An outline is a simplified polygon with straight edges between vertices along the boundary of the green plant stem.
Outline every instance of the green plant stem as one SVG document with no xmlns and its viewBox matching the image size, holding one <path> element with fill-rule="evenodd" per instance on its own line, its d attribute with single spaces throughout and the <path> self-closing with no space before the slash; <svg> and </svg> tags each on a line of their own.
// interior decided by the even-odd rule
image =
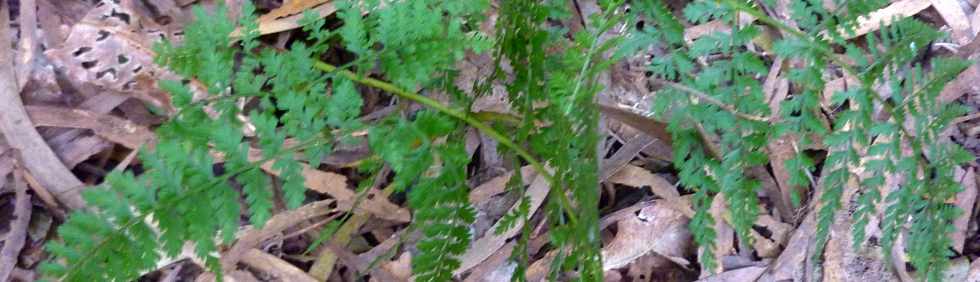
<svg viewBox="0 0 980 282">
<path fill-rule="evenodd" d="M 414 93 L 403 89 L 390 83 L 368 77 L 364 77 L 348 70 L 339 69 L 335 66 L 316 59 L 314 66 L 324 72 L 335 72 L 353 81 L 394 94 L 398 96 L 418 103 L 436 110 L 450 116 L 458 119 L 483 132 L 495 140 L 499 143 L 512 150 L 523 159 L 529 163 L 535 170 L 549 182 L 562 202 L 565 210 L 573 224 L 577 222 L 574 211 L 571 205 L 571 201 L 565 193 L 556 188 L 560 186 L 558 186 L 553 175 L 545 169 L 544 165 L 533 156 L 529 152 L 501 133 L 465 112 L 450 108 L 431 98 Z"/>
</svg>

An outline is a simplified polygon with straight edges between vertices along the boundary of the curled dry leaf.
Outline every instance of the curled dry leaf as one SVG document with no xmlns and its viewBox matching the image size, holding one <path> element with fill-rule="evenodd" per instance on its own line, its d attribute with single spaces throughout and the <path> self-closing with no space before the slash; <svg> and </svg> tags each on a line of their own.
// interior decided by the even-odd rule
<svg viewBox="0 0 980 282">
<path fill-rule="evenodd" d="M 684 259 L 690 251 L 691 235 L 687 228 L 688 218 L 683 214 L 661 203 L 656 203 L 648 207 L 641 209 L 638 213 L 619 222 L 616 236 L 610 243 L 603 247 L 602 253 L 603 261 L 603 270 L 610 270 L 625 266 L 637 259 L 650 252 L 654 252 L 682 266 L 690 264 Z M 649 240 L 656 237 L 656 240 Z"/>
<path fill-rule="evenodd" d="M 126 93 L 132 93 L 134 97 L 165 109 L 170 109 L 169 96 L 156 87 L 157 78 L 173 76 L 153 63 L 154 53 L 151 48 L 156 41 L 175 37 L 164 31 L 152 21 L 144 19 L 129 9 L 111 0 L 104 0 L 86 14 L 82 20 L 73 26 L 70 33 L 62 46 L 44 52 L 57 65 L 63 68 L 72 81 L 86 82 L 111 90 Z"/>
</svg>

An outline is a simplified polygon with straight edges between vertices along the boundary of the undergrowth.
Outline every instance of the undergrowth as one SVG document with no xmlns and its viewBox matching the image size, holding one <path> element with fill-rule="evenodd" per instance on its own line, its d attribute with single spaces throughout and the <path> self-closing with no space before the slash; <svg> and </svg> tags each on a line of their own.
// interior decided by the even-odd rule
<svg viewBox="0 0 980 282">
<path fill-rule="evenodd" d="M 263 45 L 258 34 L 254 8 L 246 1 L 241 18 L 231 22 L 220 7 L 211 13 L 198 7 L 181 44 L 163 43 L 157 47 L 157 62 L 183 77 L 184 81 L 160 81 L 179 111 L 157 130 L 157 142 L 141 152 L 142 173 L 125 172 L 109 174 L 104 185 L 84 191 L 90 209 L 75 211 L 59 229 L 60 239 L 46 247 L 55 257 L 43 266 L 47 277 L 73 281 L 132 280 L 188 247 L 213 273 L 222 273 L 218 258 L 221 249 L 233 243 L 243 218 L 258 228 L 270 218 L 277 194 L 292 209 L 308 201 L 302 171 L 304 165 L 316 166 L 338 144 L 357 141 L 357 132 L 367 131 L 370 148 L 380 162 L 365 161 L 359 171 L 370 175 L 387 165 L 394 173 L 395 192 L 405 193 L 414 215 L 412 226 L 422 234 L 411 266 L 417 281 L 449 281 L 470 241 L 475 212 L 468 202 L 467 167 L 470 160 L 463 143 L 466 126 L 476 128 L 499 143 L 503 157 L 518 167 L 528 163 L 551 185 L 545 208 L 554 260 L 548 278 L 565 280 L 572 271 L 578 280 L 597 281 L 603 278 L 599 221 L 599 113 L 594 101 L 603 88 L 600 78 L 613 63 L 655 48 L 666 52 L 648 62 L 657 89 L 651 115 L 669 124 L 680 185 L 691 193 L 696 212 L 690 222 L 703 270 L 718 270 L 713 247 L 716 221 L 728 222 L 744 242 L 751 242 L 753 225 L 760 213 L 759 182 L 745 172 L 769 163 L 766 145 L 780 137 L 794 140 L 795 156 L 786 163 L 793 185 L 815 188 L 817 197 L 817 261 L 847 189 L 856 189 L 859 206 L 854 214 L 854 245 L 865 245 L 864 227 L 884 203 L 882 250 L 890 250 L 899 234 L 904 234 L 910 260 L 922 279 L 938 280 L 950 255 L 949 224 L 960 212 L 948 203 L 961 188 L 953 176 L 953 168 L 973 157 L 942 139 L 942 130 L 963 110 L 936 102 L 938 91 L 967 65 L 951 59 L 922 59 L 930 43 L 945 36 L 924 23 L 904 18 L 860 39 L 847 39 L 860 16 L 889 3 L 877 0 L 847 1 L 828 11 L 821 1 L 792 0 L 790 7 L 793 26 L 767 15 L 775 2 L 692 1 L 677 15 L 661 1 L 599 1 L 601 11 L 584 19 L 573 17 L 575 7 L 564 1 L 502 1 L 492 6 L 489 0 L 335 1 L 342 26 L 332 31 L 310 13 L 302 23 L 306 37 L 281 50 Z M 530 199 L 524 196 L 493 232 L 522 227 L 512 259 L 517 264 L 513 280 L 522 280 L 529 261 Z M 466 90 L 456 88 L 457 64 L 468 53 L 492 55 L 495 71 Z M 361 121 L 362 90 L 375 87 L 399 102 L 398 112 L 376 122 Z M 476 95 L 488 95 L 493 84 L 505 85 L 512 113 L 502 119 L 468 111 Z M 776 59 L 782 61 L 793 92 L 773 113 L 762 83 Z M 684 26 L 719 20 L 731 28 L 687 41 Z M 824 101 L 828 75 L 838 73 L 858 81 Z M 340 46 L 355 58 L 338 66 L 319 61 Z M 719 193 L 729 212 L 717 219 L 707 211 Z M 882 195 L 886 177 L 904 176 L 900 188 Z M 829 151 L 823 162 L 802 149 L 822 146 Z M 498 14 L 493 32 L 480 29 L 492 9 Z M 511 193 L 524 194 L 520 172 L 513 175 Z M 581 21 L 585 24 L 575 32 L 555 23 Z M 260 165 L 269 161 L 279 176 L 270 178 Z M 410 103 L 423 105 L 423 110 L 411 111 Z M 240 27 L 240 38 L 228 36 Z"/>
</svg>

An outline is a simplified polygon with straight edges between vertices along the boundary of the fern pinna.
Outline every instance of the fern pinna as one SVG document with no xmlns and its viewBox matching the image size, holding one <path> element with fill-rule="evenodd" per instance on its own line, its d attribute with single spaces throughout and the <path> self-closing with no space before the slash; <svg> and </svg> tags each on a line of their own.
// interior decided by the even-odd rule
<svg viewBox="0 0 980 282">
<path fill-rule="evenodd" d="M 271 217 L 276 182 L 288 207 L 294 208 L 306 202 L 302 163 L 315 164 L 338 143 L 359 139 L 351 133 L 366 131 L 371 152 L 394 172 L 394 191 L 404 193 L 414 213 L 412 228 L 422 234 L 412 264 L 414 278 L 423 281 L 450 281 L 470 243 L 475 211 L 468 205 L 468 156 L 461 141 L 468 125 L 496 140 L 514 166 L 531 165 L 551 185 L 545 211 L 554 258 L 548 278 L 556 280 L 573 271 L 578 279 L 596 281 L 604 277 L 600 254 L 598 169 L 599 115 L 593 101 L 602 88 L 599 78 L 613 62 L 651 48 L 666 51 L 648 62 L 657 90 L 651 113 L 668 124 L 680 186 L 691 192 L 695 211 L 689 226 L 698 245 L 701 267 L 711 272 L 720 268 L 713 249 L 716 221 L 728 222 L 744 242 L 751 243 L 760 205 L 760 182 L 746 173 L 770 163 L 764 149 L 776 138 L 794 140 L 795 155 L 784 163 L 793 185 L 818 187 L 816 260 L 820 259 L 834 216 L 842 206 L 845 188 L 856 188 L 854 247 L 866 241 L 864 230 L 878 205 L 885 204 L 881 242 L 888 251 L 900 233 L 905 235 L 912 264 L 928 280 L 938 280 L 949 255 L 949 228 L 958 211 L 947 203 L 960 188 L 952 175 L 953 168 L 973 156 L 942 140 L 941 132 L 961 110 L 935 101 L 940 88 L 964 68 L 964 63 L 945 59 L 923 61 L 919 54 L 943 35 L 917 20 L 903 19 L 858 40 L 852 36 L 859 17 L 888 3 L 880 0 L 850 1 L 828 11 L 820 1 L 790 0 L 788 25 L 770 16 L 767 0 L 754 4 L 731 0 L 691 2 L 677 15 L 663 1 L 599 1 L 599 13 L 577 19 L 566 1 L 504 1 L 494 4 L 490 0 L 333 1 L 342 27 L 327 31 L 327 21 L 310 15 L 301 22 L 308 37 L 294 42 L 285 50 L 262 46 L 253 7 L 246 0 L 241 19 L 230 21 L 220 7 L 211 13 L 196 8 L 196 21 L 187 27 L 182 44 L 160 43 L 157 61 L 185 79 L 159 82 L 171 95 L 177 113 L 157 130 L 157 143 L 141 152 L 142 173 L 112 173 L 101 187 L 84 192 L 90 209 L 74 212 L 59 230 L 61 240 L 47 246 L 55 257 L 44 266 L 47 276 L 72 281 L 131 280 L 188 249 L 214 273 L 222 273 L 216 257 L 232 241 L 244 218 L 259 228 Z M 502 218 L 497 233 L 522 226 L 511 260 L 516 261 L 514 280 L 522 280 L 527 269 L 531 215 L 527 198 L 520 198 L 516 209 Z M 399 102 L 421 104 L 423 111 L 403 106 L 400 113 L 370 124 L 359 120 L 363 87 L 377 88 Z M 496 70 L 469 89 L 456 88 L 457 63 L 468 53 L 490 53 Z M 505 86 L 513 113 L 497 119 L 467 111 L 475 95 L 484 95 L 493 83 Z M 762 81 L 776 61 L 798 67 L 784 69 L 792 94 L 775 106 L 769 104 Z M 685 25 L 719 21 L 730 27 L 692 40 L 684 35 Z M 858 82 L 825 99 L 826 74 L 840 73 Z M 355 57 L 339 67 L 317 60 L 338 45 Z M 902 187 L 884 196 L 880 192 L 887 176 L 904 174 Z M 708 210 L 715 199 L 722 199 L 729 212 L 716 219 Z M 579 19 L 584 24 L 573 33 L 553 23 Z M 804 149 L 822 147 L 829 151 L 822 164 Z M 497 13 L 493 35 L 481 29 L 491 11 Z M 516 172 L 508 187 L 523 194 L 522 175 Z M 269 178 L 259 166 L 269 161 L 279 177 Z M 367 161 L 360 169 L 372 175 L 381 166 Z M 249 212 L 243 218 L 241 202 Z"/>
</svg>

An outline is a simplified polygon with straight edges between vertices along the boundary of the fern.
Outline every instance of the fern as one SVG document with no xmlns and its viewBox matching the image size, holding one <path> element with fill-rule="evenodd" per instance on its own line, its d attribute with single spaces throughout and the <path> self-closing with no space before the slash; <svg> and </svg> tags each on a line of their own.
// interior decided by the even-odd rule
<svg viewBox="0 0 980 282">
<path fill-rule="evenodd" d="M 771 140 L 785 134 L 793 134 L 799 148 L 811 144 L 814 137 L 820 137 L 830 152 L 825 160 L 817 219 L 817 247 L 814 253 L 819 260 L 835 215 L 842 205 L 844 186 L 859 182 L 858 207 L 854 215 L 854 247 L 862 246 L 865 239 L 864 230 L 877 205 L 883 201 L 889 205 L 883 225 L 885 250 L 889 250 L 899 232 L 909 226 L 910 254 L 913 265 L 929 280 L 937 280 L 948 256 L 949 224 L 956 216 L 955 208 L 943 203 L 958 192 L 958 184 L 949 177 L 953 167 L 968 159 L 957 146 L 943 145 L 934 130 L 942 130 L 956 112 L 934 102 L 938 91 L 966 66 L 943 59 L 927 68 L 916 62 L 924 48 L 942 35 L 923 23 L 908 19 L 895 22 L 876 34 L 868 35 L 865 49 L 844 38 L 853 31 L 858 17 L 886 5 L 887 1 L 848 1 L 844 8 L 834 11 L 825 10 L 821 1 L 790 1 L 791 16 L 797 26 L 789 26 L 771 18 L 754 7 L 737 1 L 693 1 L 684 10 L 684 17 L 693 24 L 722 19 L 732 28 L 731 32 L 716 32 L 686 44 L 679 41 L 678 21 L 658 3 L 639 6 L 642 13 L 652 19 L 658 29 L 632 32 L 652 34 L 663 41 L 671 52 L 651 62 L 651 70 L 665 88 L 659 92 L 653 111 L 668 121 L 674 138 L 675 164 L 679 169 L 680 183 L 695 191 L 695 215 L 690 224 L 696 242 L 703 247 L 702 268 L 715 269 L 712 252 L 713 219 L 706 213 L 711 194 L 722 193 L 729 204 L 730 222 L 742 240 L 751 240 L 748 233 L 756 213 L 755 180 L 740 177 L 746 168 L 767 163 L 765 155 L 749 155 Z M 762 23 L 776 28 L 787 37 L 774 43 L 775 58 L 796 60 L 805 67 L 789 69 L 787 76 L 800 90 L 781 104 L 782 113 L 768 113 L 756 80 L 768 70 L 761 58 L 744 48 L 759 33 L 756 25 L 739 26 L 734 15 L 738 12 L 748 13 Z M 819 120 L 821 94 L 826 84 L 824 73 L 831 65 L 860 80 L 858 84 L 833 95 L 832 106 L 843 109 L 830 129 Z M 808 185 L 816 162 L 801 151 L 786 163 L 793 185 Z M 878 191 L 887 174 L 906 173 L 906 181 L 901 189 L 886 197 Z M 841 61 L 833 50 L 833 45 L 842 46 L 852 63 Z M 756 122 L 750 117 L 764 117 L 779 114 L 778 122 L 770 124 Z M 876 90 L 879 85 L 892 86 L 892 97 L 880 97 Z M 875 102 L 890 116 L 884 120 L 875 120 Z M 704 151 L 714 146 L 713 140 L 719 140 L 715 157 L 705 157 Z M 704 92 L 728 107 L 706 102 Z M 902 153 L 902 144 L 911 144 L 912 154 Z M 708 57 L 713 59 L 696 63 L 692 58 Z M 858 166 L 869 174 L 859 176 L 855 170 Z M 907 120 L 915 123 L 914 128 L 904 128 Z"/>
<path fill-rule="evenodd" d="M 659 89 L 652 107 L 653 115 L 668 123 L 680 185 L 691 192 L 695 213 L 688 224 L 700 249 L 701 268 L 717 270 L 714 246 L 716 220 L 728 222 L 743 242 L 751 244 L 753 227 L 759 214 L 758 182 L 744 172 L 770 162 L 762 152 L 768 143 L 791 134 L 797 148 L 806 148 L 821 139 L 829 152 L 823 162 L 817 220 L 816 260 L 820 259 L 832 222 L 842 205 L 845 186 L 858 184 L 853 247 L 864 245 L 864 230 L 880 204 L 886 204 L 881 242 L 887 251 L 903 233 L 912 263 L 924 279 L 938 280 L 947 263 L 950 225 L 960 212 L 947 203 L 960 188 L 951 171 L 972 156 L 958 147 L 942 142 L 940 132 L 963 110 L 935 101 L 941 88 L 967 66 L 960 62 L 937 58 L 927 65 L 919 56 L 927 45 L 943 35 L 915 19 L 896 21 L 859 43 L 848 39 L 859 17 L 888 3 L 882 0 L 848 1 L 836 10 L 827 10 L 819 0 L 790 0 L 792 26 L 772 19 L 756 5 L 732 0 L 690 2 L 677 17 L 662 1 L 599 1 L 600 12 L 584 20 L 588 24 L 573 33 L 552 24 L 573 15 L 565 1 L 504 1 L 499 4 L 494 38 L 478 30 L 492 5 L 486 0 L 435 1 L 335 0 L 340 27 L 334 30 L 310 13 L 300 22 L 308 36 L 281 50 L 261 47 L 254 9 L 246 0 L 241 19 L 230 21 L 220 7 L 212 15 L 197 7 L 182 44 L 163 43 L 157 47 L 157 62 L 184 78 L 180 81 L 161 81 L 177 110 L 157 131 L 158 141 L 141 152 L 142 174 L 112 173 L 101 186 L 83 193 L 91 209 L 74 212 L 59 230 L 60 240 L 46 246 L 55 257 L 44 265 L 45 275 L 69 281 L 131 280 L 189 248 L 212 271 L 219 274 L 218 251 L 232 242 L 243 218 L 260 228 L 270 217 L 275 195 L 281 192 L 288 208 L 296 208 L 306 201 L 302 163 L 314 165 L 339 142 L 356 140 L 352 133 L 367 130 L 371 152 L 394 172 L 392 187 L 405 194 L 415 219 L 409 228 L 422 234 L 411 266 L 417 281 L 449 281 L 470 241 L 475 212 L 466 199 L 469 158 L 459 141 L 469 125 L 502 144 L 501 155 L 518 167 L 528 163 L 551 185 L 545 211 L 554 259 L 548 276 L 555 281 L 573 270 L 581 280 L 601 281 L 598 172 L 599 116 L 593 100 L 603 87 L 598 78 L 615 62 L 655 45 L 667 54 L 650 59 L 650 70 Z M 496 71 L 473 85 L 472 94 L 486 95 L 495 83 L 505 85 L 513 113 L 498 120 L 467 111 L 475 99 L 454 86 L 457 64 L 467 52 L 492 54 Z M 497 233 L 522 225 L 512 257 L 517 264 L 512 280 L 522 281 L 529 261 L 530 199 L 521 196 L 515 210 L 501 218 Z M 400 113 L 368 125 L 360 121 L 363 87 L 376 88 L 403 104 L 418 103 L 427 109 L 416 111 L 403 105 Z M 760 82 L 774 60 L 790 61 L 802 67 L 786 69 L 794 93 L 780 104 L 781 112 L 771 112 Z M 825 73 L 838 69 L 859 82 L 832 95 L 833 125 L 822 120 Z M 793 185 L 810 185 L 818 162 L 799 149 L 786 164 Z M 686 42 L 683 26 L 717 20 L 732 27 Z M 339 67 L 317 60 L 338 43 L 355 57 Z M 888 175 L 904 174 L 903 187 L 885 196 L 878 192 Z M 778 30 L 784 37 L 769 46 L 758 41 L 767 27 Z M 714 199 L 723 199 L 729 212 L 716 219 L 708 211 Z M 525 193 L 519 171 L 507 185 L 514 194 Z M 269 162 L 280 176 L 269 178 L 259 165 Z M 750 14 L 757 22 L 743 26 L 739 13 Z M 372 175 L 381 165 L 369 162 L 361 171 Z M 622 34 L 610 32 L 624 26 L 635 27 Z M 880 96 L 877 90 L 887 87 L 892 95 Z M 238 26 L 240 38 L 228 37 Z M 262 150 L 257 161 L 253 149 Z"/>
</svg>

